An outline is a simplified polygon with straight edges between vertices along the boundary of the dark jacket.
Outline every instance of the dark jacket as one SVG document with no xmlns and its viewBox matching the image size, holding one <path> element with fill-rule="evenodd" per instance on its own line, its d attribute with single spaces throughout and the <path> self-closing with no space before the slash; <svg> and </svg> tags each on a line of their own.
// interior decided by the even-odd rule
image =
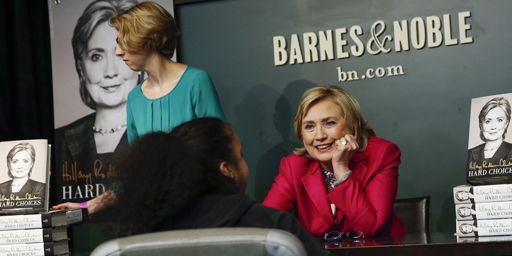
<svg viewBox="0 0 512 256">
<path fill-rule="evenodd" d="M 200 200 L 195 203 L 191 210 L 184 212 L 175 218 L 170 219 L 162 226 L 162 230 L 186 229 L 201 228 L 228 227 L 253 227 L 281 229 L 290 232 L 300 239 L 309 255 L 331 255 L 328 251 L 324 249 L 321 242 L 313 238 L 291 214 L 275 210 L 262 205 L 245 195 L 239 194 L 210 194 L 205 196 Z"/>
<path fill-rule="evenodd" d="M 485 159 L 484 157 L 484 153 L 485 143 L 479 145 L 469 150 L 469 162 L 473 162 L 478 164 L 481 165 L 484 160 L 495 165 L 499 164 L 500 160 L 512 161 L 512 144 L 511 144 L 507 142 L 503 141 L 499 148 L 496 151 L 492 158 Z"/>
<path fill-rule="evenodd" d="M 467 180 L 470 184 L 481 185 L 491 184 L 508 183 L 512 183 L 512 175 L 507 172 L 501 173 L 495 173 L 496 170 L 501 169 L 507 169 L 512 161 L 512 144 L 504 141 L 502 143 L 491 158 L 485 158 L 484 153 L 485 143 L 479 145 L 473 148 L 468 151 L 468 165 Z M 468 175 L 473 171 L 477 171 L 482 170 L 487 172 L 477 175 Z"/>
<path fill-rule="evenodd" d="M 27 181 L 20 190 L 20 191 L 16 193 L 12 193 L 11 187 L 12 183 L 12 180 L 10 180 L 0 184 L 0 195 L 4 195 L 4 196 L 8 197 L 12 194 L 21 198 L 28 194 L 32 195 L 34 197 L 38 197 L 44 199 L 45 191 L 45 184 L 31 179 L 28 179 Z"/>
<path fill-rule="evenodd" d="M 53 204 L 71 201 L 76 202 L 86 201 L 95 197 L 106 189 L 106 177 L 115 172 L 115 166 L 112 164 L 115 154 L 128 145 L 126 131 L 123 135 L 114 152 L 103 154 L 97 154 L 93 129 L 95 118 L 95 113 L 92 113 L 56 130 L 55 133 L 55 175 L 52 175 L 53 181 L 52 189 L 54 193 L 51 198 Z"/>
</svg>

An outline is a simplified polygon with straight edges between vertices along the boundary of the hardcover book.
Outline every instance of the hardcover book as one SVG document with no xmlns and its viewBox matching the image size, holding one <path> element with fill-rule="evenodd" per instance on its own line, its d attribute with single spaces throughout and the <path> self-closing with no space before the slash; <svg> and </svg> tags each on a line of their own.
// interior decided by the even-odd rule
<svg viewBox="0 0 512 256">
<path fill-rule="evenodd" d="M 460 204 L 456 204 L 455 207 L 456 216 L 456 220 L 472 220 L 493 219 L 508 218 L 512 218 L 512 201 L 504 201 L 500 202 L 476 203 Z"/>
<path fill-rule="evenodd" d="M 512 235 L 512 221 L 511 217 L 506 219 L 500 219 L 478 220 L 456 221 L 456 236 L 461 237 L 472 237 L 491 236 Z"/>
<path fill-rule="evenodd" d="M 512 184 L 481 185 L 475 186 L 469 185 L 460 185 L 453 188 L 454 204 L 469 203 L 495 202 L 502 201 L 512 201 Z"/>
<path fill-rule="evenodd" d="M 0 142 L 0 164 L 3 168 L 0 169 L 0 214 L 20 214 L 46 212 L 49 206 L 49 197 L 50 153 L 48 141 L 40 138 L 36 140 L 28 140 L 6 141 Z"/>
<path fill-rule="evenodd" d="M 66 226 L 60 226 L 62 227 L 35 229 L 9 230 L 0 232 L 0 245 L 7 244 L 39 243 L 50 242 L 55 241 L 66 240 L 68 239 Z"/>
<path fill-rule="evenodd" d="M 468 153 L 467 170 L 466 177 L 469 184 L 489 184 L 512 183 L 512 130 L 508 129 L 510 122 L 511 112 L 512 92 L 506 94 L 502 94 L 476 98 L 472 99 L 471 104 L 470 124 L 468 146 Z"/>
<path fill-rule="evenodd" d="M 70 254 L 68 242 L 67 240 L 61 240 L 61 241 L 42 243 L 15 244 L 4 245 L 0 245 L 0 255 L 17 256 L 35 256 L 66 255 Z"/>
<path fill-rule="evenodd" d="M 6 215 L 0 216 L 0 231 L 6 230 L 27 229 L 32 229 L 52 227 L 68 226 L 68 217 L 65 211 L 53 211 L 51 212 L 38 214 L 16 215 Z"/>
</svg>

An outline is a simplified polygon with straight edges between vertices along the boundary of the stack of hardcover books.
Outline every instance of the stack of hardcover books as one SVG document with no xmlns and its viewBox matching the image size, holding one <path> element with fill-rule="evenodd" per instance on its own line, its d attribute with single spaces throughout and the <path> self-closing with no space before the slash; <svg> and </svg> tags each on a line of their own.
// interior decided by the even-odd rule
<svg viewBox="0 0 512 256">
<path fill-rule="evenodd" d="M 50 144 L 44 139 L 30 140 L 6 141 L 0 142 L 0 166 L 8 167 L 3 173 L 0 169 L 0 255 L 18 256 L 55 255 L 69 255 L 68 237 L 67 226 L 83 220 L 85 215 L 82 209 L 71 211 L 49 211 Z"/>
<path fill-rule="evenodd" d="M 466 180 L 469 185 L 461 185 L 453 188 L 456 218 L 456 237 L 484 237 L 488 240 L 495 236 L 497 241 L 512 234 L 512 142 L 512 129 L 509 129 L 511 111 L 512 93 L 507 93 L 475 98 L 471 100 L 471 112 L 468 145 L 468 154 L 466 176 Z"/>
<path fill-rule="evenodd" d="M 53 211 L 48 213 L 34 214 L 10 215 L 0 216 L 0 255 L 22 256 L 23 255 L 68 255 L 69 253 L 67 228 L 68 224 L 68 217 L 65 211 Z"/>
<path fill-rule="evenodd" d="M 453 193 L 455 205 L 456 223 L 456 231 L 455 235 L 459 237 L 474 237 L 503 236 L 512 235 L 512 184 L 495 184 L 493 185 L 461 185 L 453 188 Z"/>
</svg>

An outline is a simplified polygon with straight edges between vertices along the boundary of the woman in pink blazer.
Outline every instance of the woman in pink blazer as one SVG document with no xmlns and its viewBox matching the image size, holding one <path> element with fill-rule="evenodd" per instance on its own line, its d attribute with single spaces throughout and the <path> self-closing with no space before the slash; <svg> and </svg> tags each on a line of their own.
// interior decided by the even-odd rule
<svg viewBox="0 0 512 256">
<path fill-rule="evenodd" d="M 282 159 L 279 172 L 263 204 L 276 209 L 289 212 L 295 210 L 298 219 L 313 236 L 322 236 L 330 231 L 339 231 L 343 234 L 351 233 L 360 236 L 390 235 L 394 237 L 402 237 L 405 233 L 405 228 L 395 215 L 392 206 L 397 192 L 398 168 L 400 161 L 400 149 L 394 144 L 386 140 L 376 137 L 374 131 L 362 116 L 358 102 L 339 86 L 319 86 L 307 90 L 302 97 L 295 119 L 295 133 L 305 146 Z"/>
</svg>

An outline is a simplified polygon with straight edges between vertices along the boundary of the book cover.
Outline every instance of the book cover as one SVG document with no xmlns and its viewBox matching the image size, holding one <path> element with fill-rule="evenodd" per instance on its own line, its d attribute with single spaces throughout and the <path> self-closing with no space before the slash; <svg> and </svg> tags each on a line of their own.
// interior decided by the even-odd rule
<svg viewBox="0 0 512 256">
<path fill-rule="evenodd" d="M 455 205 L 456 220 L 474 220 L 491 219 L 512 218 L 512 201 L 504 201 L 500 202 L 476 203 L 459 204 Z"/>
<path fill-rule="evenodd" d="M 456 231 L 455 235 L 459 237 L 472 237 L 493 236 L 512 235 L 512 218 L 505 219 L 500 219 L 478 220 L 470 220 L 456 221 Z"/>
<path fill-rule="evenodd" d="M 49 191 L 49 177 L 50 153 L 48 141 L 40 138 L 36 140 L 28 140 L 6 141 L 0 142 L 0 164 L 3 168 L 0 169 L 0 213 L 5 214 L 36 213 L 48 211 L 49 203 L 48 197 Z"/>
<path fill-rule="evenodd" d="M 453 188 L 454 204 L 469 203 L 495 202 L 502 201 L 512 201 L 512 184 L 481 185 L 475 186 L 466 184 L 464 185 L 460 185 Z"/>
<path fill-rule="evenodd" d="M 61 227 L 49 228 L 32 229 L 14 230 L 6 230 L 0 232 L 0 245 L 9 244 L 37 243 L 51 242 L 53 241 L 68 240 L 67 229 L 66 225 Z"/>
<path fill-rule="evenodd" d="M 68 218 L 65 211 L 50 211 L 52 212 L 37 214 L 15 215 L 6 215 L 0 216 L 0 231 L 6 230 L 27 229 L 33 229 L 51 227 L 67 226 L 68 222 Z"/>
<path fill-rule="evenodd" d="M 61 240 L 61 241 L 42 243 L 34 243 L 18 244 L 0 245 L 0 255 L 17 256 L 38 256 L 61 255 L 69 255 L 69 246 L 67 240 Z"/>
<path fill-rule="evenodd" d="M 487 184 L 512 183 L 512 132 L 509 127 L 511 112 L 512 93 L 508 93 L 476 98 L 471 100 L 470 123 L 468 146 L 467 172 L 466 177 L 469 184 Z"/>
</svg>

